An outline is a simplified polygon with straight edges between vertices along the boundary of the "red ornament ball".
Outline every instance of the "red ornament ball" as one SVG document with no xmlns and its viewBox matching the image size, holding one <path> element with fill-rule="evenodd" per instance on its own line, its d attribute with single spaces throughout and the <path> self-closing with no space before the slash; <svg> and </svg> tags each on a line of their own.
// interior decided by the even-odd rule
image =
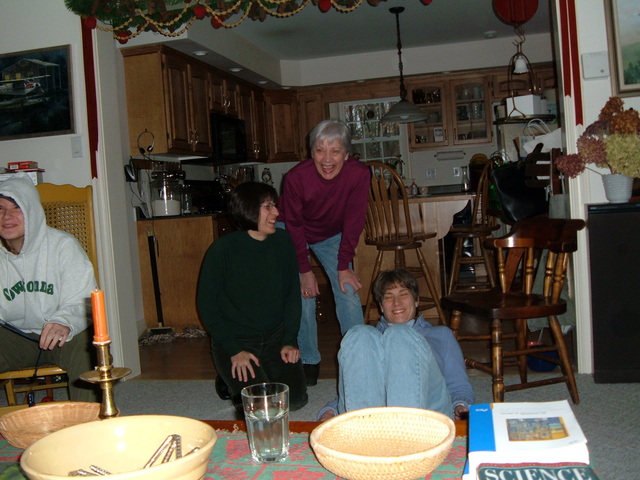
<svg viewBox="0 0 640 480">
<path fill-rule="evenodd" d="M 130 37 L 130 32 L 127 30 L 122 30 L 117 33 L 117 39 L 120 44 L 127 44 Z"/>
<path fill-rule="evenodd" d="M 211 24 L 213 28 L 218 29 L 222 27 L 222 23 L 218 17 L 214 15 L 211 19 Z"/>
<path fill-rule="evenodd" d="M 204 18 L 205 17 L 207 12 L 205 7 L 199 4 L 194 7 L 194 14 L 196 18 L 200 20 Z"/>
<path fill-rule="evenodd" d="M 41 401 L 42 403 L 49 402 L 53 402 L 53 398 L 49 396 L 44 396 L 46 397 L 43 397 Z"/>
<path fill-rule="evenodd" d="M 422 3 L 425 5 L 430 5 L 432 2 L 432 0 L 421 0 L 421 4 Z"/>
<path fill-rule="evenodd" d="M 323 13 L 324 13 L 328 12 L 331 8 L 331 0 L 319 0 L 318 5 L 319 10 Z"/>
<path fill-rule="evenodd" d="M 86 28 L 92 30 L 90 29 L 95 29 L 97 25 L 97 19 L 94 17 L 86 17 L 83 19 L 83 23 Z"/>
</svg>

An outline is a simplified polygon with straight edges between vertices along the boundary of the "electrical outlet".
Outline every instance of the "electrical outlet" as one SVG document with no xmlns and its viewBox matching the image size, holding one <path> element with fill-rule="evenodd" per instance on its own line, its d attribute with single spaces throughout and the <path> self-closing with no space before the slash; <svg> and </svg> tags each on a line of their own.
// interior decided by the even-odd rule
<svg viewBox="0 0 640 480">
<path fill-rule="evenodd" d="M 426 169 L 426 179 L 436 179 L 436 170 L 435 168 L 433 169 Z"/>
<path fill-rule="evenodd" d="M 453 177 L 460 177 L 460 167 L 453 167 Z"/>
</svg>

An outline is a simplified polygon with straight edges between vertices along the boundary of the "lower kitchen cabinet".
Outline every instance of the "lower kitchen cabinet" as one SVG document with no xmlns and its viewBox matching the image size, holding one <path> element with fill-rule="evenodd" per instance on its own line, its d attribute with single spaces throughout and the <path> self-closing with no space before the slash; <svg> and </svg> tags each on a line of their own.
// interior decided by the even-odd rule
<svg viewBox="0 0 640 480">
<path fill-rule="evenodd" d="M 201 265 L 208 248 L 216 239 L 233 230 L 227 217 L 207 215 L 157 218 L 137 221 L 137 232 L 143 303 L 145 322 L 148 328 L 158 327 L 160 313 L 165 327 L 171 327 L 180 331 L 187 327 L 203 328 L 198 316 L 196 306 L 196 290 Z M 159 302 L 156 302 L 154 279 L 156 279 L 159 292 Z"/>
</svg>

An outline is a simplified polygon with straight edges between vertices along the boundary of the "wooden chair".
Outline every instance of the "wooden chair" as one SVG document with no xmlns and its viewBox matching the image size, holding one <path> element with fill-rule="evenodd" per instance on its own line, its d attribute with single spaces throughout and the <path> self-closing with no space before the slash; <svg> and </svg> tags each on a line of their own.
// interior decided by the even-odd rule
<svg viewBox="0 0 640 480">
<path fill-rule="evenodd" d="M 499 288 L 489 292 L 474 292 L 453 294 L 443 297 L 442 304 L 445 309 L 452 312 L 450 326 L 459 341 L 481 341 L 490 343 L 490 362 L 485 362 L 465 357 L 466 366 L 491 373 L 493 381 L 493 397 L 495 402 L 503 402 L 505 392 L 562 382 L 566 383 L 574 403 L 579 403 L 579 396 L 569 357 L 557 316 L 566 311 L 566 303 L 560 296 L 565 280 L 570 253 L 577 250 L 577 232 L 585 227 L 585 222 L 581 220 L 550 219 L 545 217 L 535 217 L 517 222 L 510 233 L 503 237 L 486 240 L 486 247 L 495 249 L 498 267 Z M 528 346 L 527 341 L 528 328 L 526 319 L 548 317 L 552 345 Z M 556 377 L 527 381 L 527 355 L 560 365 L 562 374 Z M 463 315 L 470 315 L 486 322 L 489 333 L 462 334 L 460 330 Z M 520 384 L 504 385 L 504 368 L 507 364 L 518 366 Z M 544 281 L 541 293 L 532 292 L 537 265 L 544 269 Z M 507 321 L 513 322 L 513 333 L 503 333 L 503 324 Z M 509 351 L 503 342 L 508 339 L 514 340 L 515 348 Z M 558 352 L 558 358 L 553 358 L 544 353 L 554 351 Z"/>
<path fill-rule="evenodd" d="M 423 240 L 436 237 L 436 232 L 413 231 L 417 222 L 412 225 L 407 193 L 402 180 L 390 166 L 380 162 L 372 161 L 365 163 L 371 170 L 371 182 L 365 228 L 365 243 L 376 247 L 378 251 L 371 278 L 371 286 L 381 270 L 384 252 L 394 252 L 394 263 L 396 268 L 403 267 L 413 272 L 416 277 L 424 277 L 430 295 L 421 295 L 419 309 L 423 311 L 436 307 L 438 321 L 444 323 L 445 319 L 439 298 L 438 292 L 431 273 L 421 249 Z M 371 308 L 376 306 L 372 298 L 372 288 L 368 290 L 365 308 L 365 322 L 368 322 Z M 419 267 L 407 267 L 405 256 L 407 250 L 415 251 Z"/>
<path fill-rule="evenodd" d="M 76 237 L 86 252 L 94 267 L 96 278 L 98 274 L 97 251 L 94 224 L 92 190 L 91 186 L 81 188 L 70 185 L 59 185 L 45 183 L 35 186 L 38 190 L 48 226 L 65 231 Z M 66 375 L 66 371 L 57 366 L 45 365 L 39 365 L 36 373 L 34 367 L 0 373 L 0 387 L 4 386 L 9 406 L 16 405 L 16 393 L 40 390 L 47 390 L 47 395 L 53 397 L 53 388 L 68 388 L 68 381 L 52 382 L 53 377 Z M 34 373 L 39 377 L 44 377 L 44 383 L 23 385 L 33 377 Z"/>
<path fill-rule="evenodd" d="M 499 228 L 495 216 L 488 215 L 489 193 L 490 180 L 489 173 L 493 162 L 487 161 L 480 175 L 473 206 L 472 223 L 455 225 L 450 228 L 449 232 L 455 240 L 451 266 L 451 271 L 447 291 L 450 294 L 461 291 L 486 291 L 496 287 L 496 279 L 494 261 L 492 252 L 484 247 L 484 242 L 493 232 Z M 474 281 L 460 282 L 460 265 L 474 265 L 476 276 Z M 464 244 L 470 241 L 472 241 L 474 253 L 469 256 L 465 255 Z M 487 276 L 480 279 L 478 265 L 483 266 Z"/>
</svg>

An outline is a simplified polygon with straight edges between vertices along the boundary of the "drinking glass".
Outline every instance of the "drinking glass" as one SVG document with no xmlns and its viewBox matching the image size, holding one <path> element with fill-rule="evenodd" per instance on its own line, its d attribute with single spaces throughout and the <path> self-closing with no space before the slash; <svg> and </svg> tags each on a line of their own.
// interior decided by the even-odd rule
<svg viewBox="0 0 640 480">
<path fill-rule="evenodd" d="M 251 454 L 254 460 L 261 463 L 281 462 L 287 457 L 289 448 L 289 388 L 286 384 L 269 382 L 249 386 L 242 389 L 241 393 Z"/>
</svg>

